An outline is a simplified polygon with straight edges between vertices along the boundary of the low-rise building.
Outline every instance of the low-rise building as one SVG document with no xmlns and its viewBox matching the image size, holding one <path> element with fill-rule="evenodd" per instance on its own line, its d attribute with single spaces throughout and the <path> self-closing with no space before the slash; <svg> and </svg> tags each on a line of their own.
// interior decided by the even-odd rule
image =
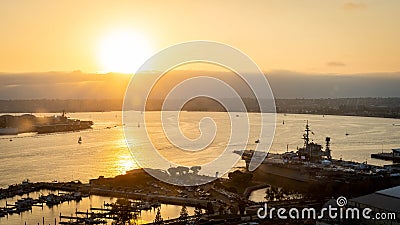
<svg viewBox="0 0 400 225">
<path fill-rule="evenodd" d="M 357 208 L 362 209 L 368 208 L 372 210 L 370 214 L 371 218 L 367 219 L 362 216 L 359 218 L 362 220 L 362 224 L 381 224 L 400 225 L 400 185 L 392 188 L 381 190 L 374 193 L 362 196 L 355 198 L 349 200 L 348 206 Z"/>
</svg>

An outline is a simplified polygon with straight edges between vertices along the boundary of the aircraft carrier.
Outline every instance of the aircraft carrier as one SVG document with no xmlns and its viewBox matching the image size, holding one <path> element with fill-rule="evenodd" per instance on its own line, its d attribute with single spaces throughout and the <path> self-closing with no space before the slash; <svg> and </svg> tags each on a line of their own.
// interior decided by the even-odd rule
<svg viewBox="0 0 400 225">
<path fill-rule="evenodd" d="M 310 141 L 310 126 L 307 121 L 305 129 L 305 133 L 302 138 L 304 141 L 304 147 L 298 148 L 296 152 L 288 151 L 282 154 L 268 154 L 261 165 L 255 170 L 251 172 L 255 180 L 263 182 L 273 182 L 280 186 L 288 185 L 297 189 L 312 190 L 328 190 L 334 193 L 336 189 L 349 193 L 357 189 L 374 190 L 383 187 L 390 187 L 400 183 L 400 172 L 397 167 L 386 166 L 382 167 L 357 162 L 333 159 L 331 155 L 330 137 L 325 137 L 325 148 L 321 145 Z M 245 160 L 247 170 L 252 157 L 257 157 L 254 150 L 235 151 L 235 153 L 242 155 L 242 159 Z"/>
</svg>

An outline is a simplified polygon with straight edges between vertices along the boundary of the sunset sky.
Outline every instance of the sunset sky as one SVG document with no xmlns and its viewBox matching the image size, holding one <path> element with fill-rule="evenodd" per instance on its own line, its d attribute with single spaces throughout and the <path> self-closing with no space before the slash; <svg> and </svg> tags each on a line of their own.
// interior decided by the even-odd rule
<svg viewBox="0 0 400 225">
<path fill-rule="evenodd" d="M 180 42 L 200 39 L 217 41 L 231 45 L 241 50 L 254 59 L 263 71 L 284 70 L 306 73 L 354 74 L 359 73 L 392 72 L 400 71 L 400 1 L 396 0 L 375 1 L 377 0 L 354 1 L 334 0 L 330 1 L 306 0 L 225 1 L 105 1 L 101 0 L 81 1 L 25 0 L 21 1 L 0 1 L 0 72 L 16 73 L 22 72 L 69 71 L 79 70 L 90 73 L 107 72 L 130 72 L 130 68 L 126 68 L 126 58 L 139 61 L 164 48 Z M 130 53 L 122 52 L 131 49 Z"/>
</svg>

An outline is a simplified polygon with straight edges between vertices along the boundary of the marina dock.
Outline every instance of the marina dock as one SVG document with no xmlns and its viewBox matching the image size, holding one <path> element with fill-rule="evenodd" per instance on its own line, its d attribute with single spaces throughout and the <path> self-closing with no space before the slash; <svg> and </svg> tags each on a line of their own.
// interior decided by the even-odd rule
<svg viewBox="0 0 400 225">
<path fill-rule="evenodd" d="M 396 162 L 400 162 L 400 148 L 395 148 L 397 149 L 392 149 L 392 152 L 387 152 L 375 153 L 371 154 L 371 158 L 379 159 L 384 160 Z"/>
</svg>

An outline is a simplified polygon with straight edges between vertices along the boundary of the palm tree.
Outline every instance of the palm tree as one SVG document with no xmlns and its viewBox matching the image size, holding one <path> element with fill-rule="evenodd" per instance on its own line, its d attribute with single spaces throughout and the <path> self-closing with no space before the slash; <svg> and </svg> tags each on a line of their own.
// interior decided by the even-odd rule
<svg viewBox="0 0 400 225">
<path fill-rule="evenodd" d="M 155 218 L 155 220 L 153 222 L 154 224 L 159 225 L 163 224 L 163 219 L 161 215 L 160 208 L 158 208 Z"/>
<path fill-rule="evenodd" d="M 196 206 L 194 212 L 195 216 L 198 217 L 203 214 L 203 212 L 200 206 Z"/>
<path fill-rule="evenodd" d="M 197 205 L 195 208 L 194 212 L 195 220 L 198 221 L 199 221 L 201 216 L 202 216 L 203 212 L 203 211 L 200 205 Z"/>
<path fill-rule="evenodd" d="M 181 222 L 186 222 L 188 217 L 188 213 L 187 209 L 185 205 L 183 205 L 180 212 L 180 216 L 179 218 Z"/>
</svg>

